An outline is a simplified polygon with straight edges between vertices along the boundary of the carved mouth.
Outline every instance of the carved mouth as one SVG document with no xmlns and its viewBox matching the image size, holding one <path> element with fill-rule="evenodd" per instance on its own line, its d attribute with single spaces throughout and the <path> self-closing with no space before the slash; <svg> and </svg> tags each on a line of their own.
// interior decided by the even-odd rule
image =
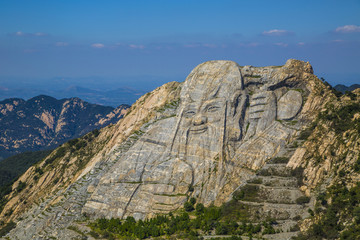
<svg viewBox="0 0 360 240">
<path fill-rule="evenodd" d="M 205 132 L 208 128 L 207 126 L 206 126 L 201 126 L 203 127 L 194 128 L 194 127 L 189 130 L 193 133 L 198 134 Z"/>
</svg>

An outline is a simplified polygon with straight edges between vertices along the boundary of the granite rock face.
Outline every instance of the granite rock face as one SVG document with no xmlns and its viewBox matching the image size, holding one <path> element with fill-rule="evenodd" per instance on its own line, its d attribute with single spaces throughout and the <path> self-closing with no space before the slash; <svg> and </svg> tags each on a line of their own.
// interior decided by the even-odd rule
<svg viewBox="0 0 360 240">
<path fill-rule="evenodd" d="M 168 212 L 181 206 L 190 194 L 206 205 L 224 202 L 243 181 L 253 175 L 255 171 L 263 166 L 266 160 L 276 155 L 281 147 L 285 145 L 296 132 L 296 128 L 291 128 L 280 122 L 297 118 L 302 106 L 302 91 L 305 96 L 308 90 L 292 79 L 292 75 L 284 73 L 283 69 L 268 67 L 264 68 L 240 67 L 233 61 L 211 61 L 199 65 L 192 71 L 183 84 L 180 96 L 180 103 L 175 116 L 154 123 L 100 180 L 97 186 L 91 186 L 92 194 L 84 206 L 84 212 L 97 217 L 125 217 L 131 215 L 138 219 L 148 217 L 157 213 Z M 291 90 L 298 85 L 301 91 Z M 286 83 L 289 78 L 292 82 Z"/>
<path fill-rule="evenodd" d="M 289 155 L 285 146 L 291 143 L 302 128 L 312 119 L 319 101 L 311 95 L 320 81 L 313 74 L 311 64 L 295 60 L 288 60 L 284 66 L 256 67 L 248 66 L 242 67 L 231 61 L 210 61 L 201 64 L 194 69 L 183 83 L 169 83 L 140 98 L 130 109 L 127 115 L 114 126 L 103 130 L 100 136 L 108 136 L 103 147 L 71 181 L 71 185 L 44 197 L 43 206 L 35 206 L 23 214 L 23 219 L 9 235 L 18 237 L 33 236 L 40 233 L 52 232 L 54 237 L 66 238 L 69 231 L 67 227 L 84 215 L 94 218 L 103 217 L 109 218 L 133 216 L 137 219 L 143 219 L 159 213 L 164 213 L 180 208 L 190 195 L 206 205 L 214 204 L 219 205 L 230 199 L 233 193 L 249 179 L 253 178 L 258 170 L 264 167 L 268 160 L 277 156 Z M 47 211 L 44 218 L 35 218 L 40 211 Z M 29 226 L 36 228 L 38 232 L 33 232 Z M 6 209 L 15 208 L 14 204 Z M 34 173 L 28 172 L 29 177 Z"/>
</svg>

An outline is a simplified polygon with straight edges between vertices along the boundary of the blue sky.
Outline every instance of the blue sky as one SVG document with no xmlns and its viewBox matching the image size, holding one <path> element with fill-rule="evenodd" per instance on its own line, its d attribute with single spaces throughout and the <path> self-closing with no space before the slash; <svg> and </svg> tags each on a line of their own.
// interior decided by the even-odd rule
<svg viewBox="0 0 360 240">
<path fill-rule="evenodd" d="M 96 1 L 55 1 L 36 1 L 0 0 L 0 87 L 7 87 L 21 84 L 31 86 L 47 83 L 51 86 L 71 84 L 86 86 L 93 82 L 102 81 L 101 87 L 106 88 L 122 87 L 126 85 L 141 88 L 143 84 L 150 88 L 171 80 L 183 81 L 191 70 L 200 63 L 208 60 L 225 59 L 236 61 L 241 65 L 263 66 L 284 64 L 287 59 L 294 58 L 311 62 L 318 77 L 324 77 L 332 84 L 341 83 L 345 84 L 360 83 L 360 0 L 334 1 L 330 0 L 306 1 L 273 1 L 190 0 L 175 1 L 170 0 Z"/>
</svg>

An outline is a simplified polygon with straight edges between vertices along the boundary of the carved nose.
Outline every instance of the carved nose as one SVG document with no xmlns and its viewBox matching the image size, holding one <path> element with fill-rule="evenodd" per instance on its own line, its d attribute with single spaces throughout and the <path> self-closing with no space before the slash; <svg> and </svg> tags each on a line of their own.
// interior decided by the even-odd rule
<svg viewBox="0 0 360 240">
<path fill-rule="evenodd" d="M 207 118 L 205 116 L 197 115 L 196 115 L 194 119 L 194 120 L 193 124 L 196 125 L 201 125 L 206 123 L 207 122 Z"/>
</svg>

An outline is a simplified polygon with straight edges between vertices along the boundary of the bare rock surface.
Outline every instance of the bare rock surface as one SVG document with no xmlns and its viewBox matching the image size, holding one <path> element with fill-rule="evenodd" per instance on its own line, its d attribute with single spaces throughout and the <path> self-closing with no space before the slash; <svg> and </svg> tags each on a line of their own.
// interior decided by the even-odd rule
<svg viewBox="0 0 360 240">
<path fill-rule="evenodd" d="M 184 82 L 175 86 L 173 90 L 167 88 L 166 95 L 161 88 L 142 98 L 131 108 L 127 115 L 114 127 L 122 130 L 121 134 L 115 129 L 110 140 L 105 144 L 101 157 L 93 158 L 68 188 L 45 198 L 43 206 L 35 206 L 23 215 L 23 219 L 9 235 L 11 239 L 33 238 L 42 240 L 42 236 L 52 236 L 63 239 L 68 238 L 71 231 L 66 228 L 84 216 L 94 218 L 103 217 L 107 218 L 133 216 L 137 219 L 143 219 L 159 213 L 165 213 L 180 208 L 189 196 L 195 197 L 197 201 L 209 205 L 213 203 L 219 205 L 229 200 L 234 192 L 248 180 L 256 177 L 256 171 L 269 169 L 285 174 L 284 178 L 273 172 L 274 178 L 268 178 L 263 174 L 262 179 L 275 187 L 261 186 L 260 193 L 268 197 L 268 202 L 260 207 L 265 211 L 278 208 L 286 209 L 287 204 L 295 207 L 288 214 L 291 218 L 298 214 L 297 205 L 293 203 L 302 194 L 298 189 L 294 179 L 289 176 L 290 171 L 284 164 L 276 166 L 266 165 L 268 160 L 287 151 L 285 147 L 295 138 L 301 128 L 306 125 L 315 108 L 308 104 L 305 108 L 303 101 L 318 101 L 310 96 L 318 80 L 313 74 L 310 64 L 295 60 L 288 60 L 283 67 L 240 67 L 237 63 L 230 61 L 212 61 L 201 64 L 192 71 Z M 45 216 L 40 219 L 37 214 L 53 205 Z M 288 196 L 279 199 L 278 194 Z M 153 109 L 148 112 L 143 109 Z"/>
</svg>

